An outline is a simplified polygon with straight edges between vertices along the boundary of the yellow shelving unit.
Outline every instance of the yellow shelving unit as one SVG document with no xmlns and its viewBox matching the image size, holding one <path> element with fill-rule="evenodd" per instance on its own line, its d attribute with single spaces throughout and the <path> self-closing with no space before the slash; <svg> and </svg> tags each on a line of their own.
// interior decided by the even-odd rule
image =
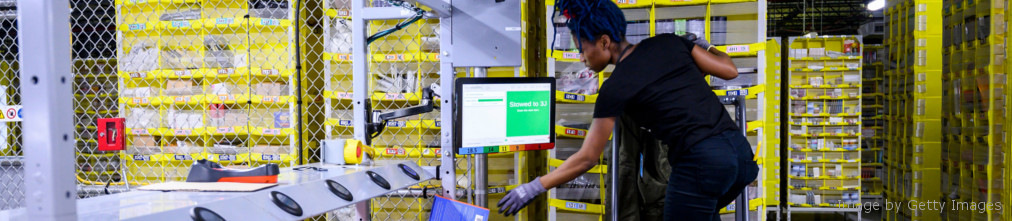
<svg viewBox="0 0 1012 221">
<path fill-rule="evenodd" d="M 865 189 L 862 183 L 862 111 L 862 49 L 864 49 L 860 36 L 816 36 L 812 37 L 791 37 L 788 44 L 789 56 L 788 92 L 789 114 L 787 118 L 788 131 L 787 170 L 787 210 L 788 216 L 803 212 L 855 212 L 860 218 L 861 190 Z"/>
<path fill-rule="evenodd" d="M 944 20 L 945 29 L 933 27 L 910 34 L 915 39 L 923 38 L 927 34 L 939 32 L 943 35 L 941 46 L 943 53 L 942 81 L 932 84 L 934 71 L 929 71 L 926 79 L 922 71 L 917 71 L 916 93 L 933 95 L 922 90 L 934 92 L 942 87 L 942 113 L 935 113 L 936 106 L 925 106 L 918 103 L 915 112 L 919 112 L 926 108 L 929 115 L 941 115 L 942 132 L 935 136 L 931 122 L 917 122 L 915 117 L 915 137 L 925 129 L 923 141 L 940 136 L 942 150 L 941 159 L 941 198 L 959 203 L 974 203 L 989 204 L 1002 203 L 1007 200 L 1007 161 L 1005 157 L 1008 146 L 1005 130 L 1007 125 L 1007 51 L 1005 47 L 1008 1 L 947 1 L 940 4 L 916 2 L 911 7 L 929 7 L 941 8 L 942 18 L 933 18 L 938 15 L 928 14 L 928 23 L 938 20 Z M 943 217 L 947 219 L 1000 220 L 1008 216 L 1006 211 L 986 207 L 983 211 L 947 211 Z M 928 48 L 927 67 L 933 67 L 931 55 L 940 54 Z M 921 145 L 914 142 L 914 148 L 934 149 L 933 143 Z M 934 159 L 924 156 L 923 163 L 934 163 Z M 924 214 L 925 220 L 933 220 L 933 215 Z M 954 28 L 973 30 L 965 32 L 952 30 Z M 922 216 L 913 210 L 910 216 Z M 913 9 L 898 7 L 900 12 Z M 916 153 L 913 160 L 915 164 L 919 159 Z M 926 49 L 914 48 L 920 53 Z M 916 59 L 924 59 L 919 53 Z M 919 66 L 925 66 L 921 63 L 914 62 Z"/>
<path fill-rule="evenodd" d="M 861 112 L 863 127 L 861 132 L 862 136 L 862 176 L 866 178 L 862 180 L 864 198 L 878 198 L 882 195 L 872 195 L 867 193 L 881 193 L 883 188 L 882 179 L 873 179 L 884 176 L 883 160 L 884 154 L 882 150 L 887 140 L 881 135 L 885 135 L 884 124 L 885 85 L 883 79 L 885 72 L 883 63 L 887 56 L 885 49 L 882 45 L 865 45 L 862 56 L 864 65 L 862 79 L 862 105 Z"/>
<path fill-rule="evenodd" d="M 116 0 L 118 32 L 119 113 L 126 119 L 127 145 L 124 153 L 127 180 L 152 181 L 183 180 L 192 161 L 206 159 L 228 165 L 258 166 L 265 163 L 277 163 L 287 167 L 315 160 L 309 151 L 315 144 L 313 140 L 320 136 L 320 125 L 306 123 L 315 116 L 308 114 L 299 120 L 297 112 L 315 113 L 314 99 L 319 92 L 307 89 L 323 83 L 316 74 L 323 64 L 303 61 L 302 70 L 296 70 L 295 57 L 319 54 L 321 49 L 310 44 L 303 45 L 302 51 L 296 51 L 295 38 L 310 39 L 319 37 L 306 27 L 297 27 L 295 21 L 321 11 L 322 7 L 267 6 L 244 1 L 237 2 L 214 0 L 152 0 L 144 1 Z M 300 123 L 304 125 L 302 132 L 295 130 Z M 298 9 L 302 17 L 294 17 Z"/>
</svg>

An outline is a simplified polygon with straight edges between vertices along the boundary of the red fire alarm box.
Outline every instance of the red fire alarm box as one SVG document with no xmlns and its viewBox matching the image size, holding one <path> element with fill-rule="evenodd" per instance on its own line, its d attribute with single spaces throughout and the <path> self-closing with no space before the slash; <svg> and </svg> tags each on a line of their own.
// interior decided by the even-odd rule
<svg viewBox="0 0 1012 221">
<path fill-rule="evenodd" d="M 123 150 L 125 145 L 124 134 L 124 118 L 101 118 L 97 120 L 97 127 L 98 149 L 100 151 L 118 151 Z"/>
</svg>

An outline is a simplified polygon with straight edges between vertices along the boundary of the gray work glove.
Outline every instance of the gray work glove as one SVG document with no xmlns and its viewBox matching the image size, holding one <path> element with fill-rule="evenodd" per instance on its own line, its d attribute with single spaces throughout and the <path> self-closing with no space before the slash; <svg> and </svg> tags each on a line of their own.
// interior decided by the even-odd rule
<svg viewBox="0 0 1012 221">
<path fill-rule="evenodd" d="M 696 35 L 692 33 L 688 33 L 682 36 L 682 37 L 687 39 L 691 41 L 705 50 L 707 50 L 713 45 L 708 42 L 704 37 Z"/>
<path fill-rule="evenodd" d="M 540 194 L 546 192 L 546 190 L 543 186 L 540 180 L 540 177 L 539 177 L 528 183 L 523 184 L 508 192 L 505 197 L 500 200 L 497 205 L 499 208 L 499 212 L 505 216 L 513 215 L 531 202 L 532 202 L 535 197 Z"/>
</svg>

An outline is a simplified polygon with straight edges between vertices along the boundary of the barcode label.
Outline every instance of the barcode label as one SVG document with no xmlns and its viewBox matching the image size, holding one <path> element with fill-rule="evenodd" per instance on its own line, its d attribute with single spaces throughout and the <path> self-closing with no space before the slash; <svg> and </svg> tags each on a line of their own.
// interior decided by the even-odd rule
<svg viewBox="0 0 1012 221">
<path fill-rule="evenodd" d="M 568 129 L 568 127 L 565 131 L 565 134 L 569 135 L 582 136 L 586 136 L 586 132 L 582 130 L 574 129 Z"/>
<path fill-rule="evenodd" d="M 128 25 L 129 30 L 141 30 L 146 29 L 146 24 L 140 23 L 136 24 L 132 24 Z"/>
<path fill-rule="evenodd" d="M 728 53 L 735 53 L 746 52 L 750 51 L 750 46 L 748 45 L 730 45 L 732 46 L 727 46 L 726 51 Z"/>
<path fill-rule="evenodd" d="M 262 155 L 261 159 L 265 161 L 277 161 L 281 160 L 281 156 L 279 155 L 268 155 L 264 154 L 266 155 Z"/>
<path fill-rule="evenodd" d="M 127 74 L 132 78 L 145 78 L 147 75 L 147 73 L 143 72 L 135 72 Z"/>
<path fill-rule="evenodd" d="M 219 161 L 225 161 L 236 160 L 236 156 L 234 155 L 219 155 L 218 158 Z"/>
<path fill-rule="evenodd" d="M 144 155 L 133 155 L 133 160 L 140 161 L 146 161 L 150 160 L 150 156 Z"/>
<path fill-rule="evenodd" d="M 396 93 L 391 93 L 389 94 L 385 94 L 385 98 L 388 99 L 395 100 L 399 100 L 406 99 L 406 97 L 404 94 Z"/>
<path fill-rule="evenodd" d="M 219 69 L 217 72 L 218 74 L 223 75 L 233 74 L 234 73 L 234 69 L 230 68 L 225 68 L 227 69 Z"/>
<path fill-rule="evenodd" d="M 191 71 L 189 70 L 177 70 L 176 72 L 175 70 L 175 75 L 178 76 L 191 76 Z"/>
<path fill-rule="evenodd" d="M 174 159 L 177 160 L 192 160 L 192 158 L 188 155 L 174 155 Z"/>
<path fill-rule="evenodd" d="M 172 21 L 171 24 L 172 27 L 177 28 L 186 27 L 190 26 L 190 21 Z"/>
<path fill-rule="evenodd" d="M 571 209 L 586 210 L 586 204 L 582 203 L 570 202 L 566 202 L 565 205 L 565 207 Z"/>
<path fill-rule="evenodd" d="M 566 59 L 580 59 L 580 54 L 575 52 L 564 52 L 563 54 L 563 58 Z"/>
<path fill-rule="evenodd" d="M 215 19 L 216 24 L 223 25 L 231 24 L 235 21 L 234 20 L 233 18 L 219 18 Z"/>
<path fill-rule="evenodd" d="M 131 132 L 132 134 L 139 135 L 144 135 L 148 134 L 146 129 L 132 129 Z"/>
<path fill-rule="evenodd" d="M 280 134 L 280 129 L 276 129 L 266 128 L 262 130 L 262 133 L 266 135 L 276 135 Z"/>
<path fill-rule="evenodd" d="M 564 95 L 564 99 L 568 100 L 583 101 L 585 100 L 585 96 L 581 95 L 565 93 Z"/>
<path fill-rule="evenodd" d="M 260 22 L 261 25 L 270 26 L 275 26 L 280 25 L 280 21 L 276 19 L 262 19 Z"/>
</svg>

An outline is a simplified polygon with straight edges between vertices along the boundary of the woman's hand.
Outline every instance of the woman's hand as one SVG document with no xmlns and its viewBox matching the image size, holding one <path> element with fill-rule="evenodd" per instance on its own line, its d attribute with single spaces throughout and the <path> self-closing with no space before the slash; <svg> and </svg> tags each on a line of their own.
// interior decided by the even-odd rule
<svg viewBox="0 0 1012 221">
<path fill-rule="evenodd" d="M 547 191 L 546 190 L 538 177 L 531 182 L 523 184 L 510 191 L 498 202 L 497 207 L 499 207 L 498 212 L 506 216 L 514 215 L 531 202 L 538 195 Z"/>
</svg>

